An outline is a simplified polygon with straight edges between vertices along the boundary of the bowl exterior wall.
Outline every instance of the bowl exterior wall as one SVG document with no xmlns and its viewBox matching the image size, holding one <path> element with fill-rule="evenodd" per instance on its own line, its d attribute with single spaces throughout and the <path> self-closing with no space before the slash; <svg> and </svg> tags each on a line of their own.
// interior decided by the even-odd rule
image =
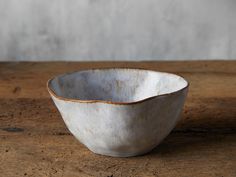
<svg viewBox="0 0 236 177">
<path fill-rule="evenodd" d="M 170 132 L 175 126 L 180 116 L 188 90 L 187 88 L 177 92 L 170 94 L 156 97 L 140 102 L 132 104 L 113 104 L 97 102 L 91 103 L 85 103 L 59 99 L 51 95 L 54 102 L 60 112 L 63 119 L 70 132 L 82 143 L 92 151 L 99 154 L 111 156 L 122 157 L 134 156 L 143 154 L 151 150 L 159 144 Z"/>
</svg>

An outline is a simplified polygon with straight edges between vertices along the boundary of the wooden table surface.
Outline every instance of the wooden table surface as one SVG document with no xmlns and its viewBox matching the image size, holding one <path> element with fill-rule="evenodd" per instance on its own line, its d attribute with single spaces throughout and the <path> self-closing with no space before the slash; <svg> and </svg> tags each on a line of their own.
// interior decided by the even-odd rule
<svg viewBox="0 0 236 177">
<path fill-rule="evenodd" d="M 197 62 L 79 62 L 75 63 L 69 62 L 33 63 L 0 63 L 0 176 L 6 177 L 25 176 L 41 177 L 45 176 L 70 177 L 78 176 L 115 177 L 151 177 L 155 176 L 160 177 L 236 177 L 236 61 L 199 61 Z M 190 82 L 190 89 L 181 120 L 177 126 L 161 144 L 151 152 L 143 156 L 128 158 L 114 158 L 94 154 L 77 141 L 68 131 L 57 110 L 49 96 L 46 89 L 46 81 L 52 76 L 69 71 L 104 67 L 125 67 L 144 68 L 175 73 L 182 75 Z"/>
</svg>

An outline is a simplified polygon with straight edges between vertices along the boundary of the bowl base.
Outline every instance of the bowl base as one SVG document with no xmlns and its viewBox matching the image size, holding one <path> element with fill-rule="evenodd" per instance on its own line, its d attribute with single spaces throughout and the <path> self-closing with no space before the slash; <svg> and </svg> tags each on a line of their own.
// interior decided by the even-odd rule
<svg viewBox="0 0 236 177">
<path fill-rule="evenodd" d="M 100 150 L 96 149 L 96 150 L 89 148 L 88 149 L 94 153 L 100 155 L 102 155 L 114 157 L 129 157 L 140 156 L 148 153 L 153 150 L 156 146 L 154 147 L 144 151 L 138 152 L 120 152 L 108 151 Z"/>
</svg>

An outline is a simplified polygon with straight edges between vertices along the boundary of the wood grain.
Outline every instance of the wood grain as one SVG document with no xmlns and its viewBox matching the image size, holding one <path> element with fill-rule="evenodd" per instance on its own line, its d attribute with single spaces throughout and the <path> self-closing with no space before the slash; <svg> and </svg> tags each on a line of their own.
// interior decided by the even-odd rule
<svg viewBox="0 0 236 177">
<path fill-rule="evenodd" d="M 124 177 L 161 176 L 174 177 L 178 176 L 185 177 L 193 176 L 206 177 L 221 177 L 236 176 L 236 61 L 202 61 L 200 62 L 85 62 L 73 63 L 67 62 L 27 63 L 0 63 L 0 176 L 38 176 L 102 176 Z M 51 100 L 46 90 L 46 81 L 51 77 L 58 74 L 71 71 L 92 68 L 103 68 L 106 67 L 122 67 L 143 68 L 170 72 L 180 74 L 190 81 L 190 92 L 183 113 L 182 119 L 172 133 L 156 148 L 152 152 L 142 156 L 130 158 L 115 158 L 102 156 L 93 154 L 82 145 L 69 133 Z"/>
</svg>

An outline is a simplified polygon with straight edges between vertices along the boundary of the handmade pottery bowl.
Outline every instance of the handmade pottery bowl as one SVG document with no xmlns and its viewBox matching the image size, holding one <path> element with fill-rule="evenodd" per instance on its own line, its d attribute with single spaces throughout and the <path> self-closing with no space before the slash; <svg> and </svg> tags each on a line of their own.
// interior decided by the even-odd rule
<svg viewBox="0 0 236 177">
<path fill-rule="evenodd" d="M 60 75 L 48 81 L 48 90 L 64 121 L 70 131 L 78 140 L 95 153 L 104 155 L 122 157 L 134 156 L 143 154 L 151 150 L 159 144 L 170 132 L 174 127 L 179 118 L 187 94 L 188 86 L 188 82 L 181 77 L 173 74 L 152 71 L 140 69 L 120 69 L 97 69 L 81 71 Z"/>
</svg>

